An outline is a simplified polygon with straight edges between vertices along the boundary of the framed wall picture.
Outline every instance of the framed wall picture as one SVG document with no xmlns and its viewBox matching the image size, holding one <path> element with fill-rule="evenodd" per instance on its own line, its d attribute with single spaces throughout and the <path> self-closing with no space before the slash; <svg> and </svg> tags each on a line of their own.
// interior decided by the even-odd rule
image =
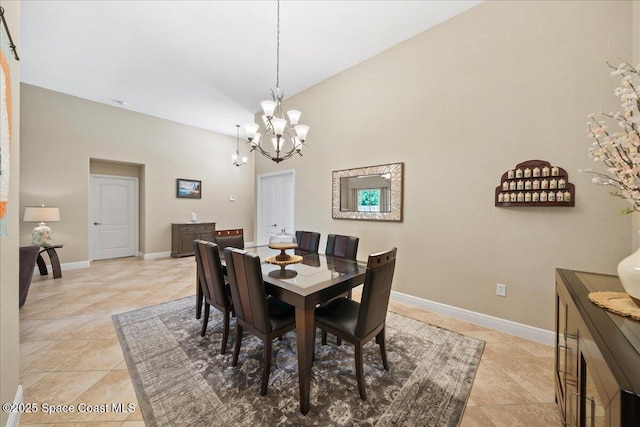
<svg viewBox="0 0 640 427">
<path fill-rule="evenodd" d="M 199 180 L 184 179 L 178 178 L 177 181 L 177 198 L 201 199 L 201 181 Z"/>
</svg>

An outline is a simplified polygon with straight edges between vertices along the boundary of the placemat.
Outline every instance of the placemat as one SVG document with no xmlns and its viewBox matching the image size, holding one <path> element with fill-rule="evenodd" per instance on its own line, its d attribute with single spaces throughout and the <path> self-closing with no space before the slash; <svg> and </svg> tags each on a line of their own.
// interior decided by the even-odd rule
<svg viewBox="0 0 640 427">
<path fill-rule="evenodd" d="M 626 293 L 618 292 L 602 291 L 604 292 L 592 292 L 588 294 L 589 299 L 598 306 L 605 308 L 614 313 L 632 318 L 640 321 L 640 309 Z"/>
</svg>

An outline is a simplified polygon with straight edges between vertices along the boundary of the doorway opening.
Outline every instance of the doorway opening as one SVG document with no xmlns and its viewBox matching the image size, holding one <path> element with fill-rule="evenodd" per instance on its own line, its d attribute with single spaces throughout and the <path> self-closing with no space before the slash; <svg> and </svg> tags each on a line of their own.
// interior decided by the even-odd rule
<svg viewBox="0 0 640 427">
<path fill-rule="evenodd" d="M 90 261 L 134 256 L 139 256 L 141 238 L 140 227 L 142 210 L 140 204 L 141 180 L 143 176 L 143 165 L 90 158 L 90 170 L 88 231 L 89 257 Z"/>
</svg>

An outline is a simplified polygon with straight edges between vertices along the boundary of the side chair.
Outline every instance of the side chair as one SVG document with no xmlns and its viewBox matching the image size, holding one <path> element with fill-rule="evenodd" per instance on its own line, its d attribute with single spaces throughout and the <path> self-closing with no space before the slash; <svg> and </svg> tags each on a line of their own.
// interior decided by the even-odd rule
<svg viewBox="0 0 640 427">
<path fill-rule="evenodd" d="M 329 234 L 327 237 L 326 249 L 325 250 L 325 255 L 332 257 L 352 260 L 356 260 L 359 238 L 354 236 L 341 235 L 333 234 Z M 351 289 L 337 298 L 344 297 L 351 299 L 352 297 L 352 291 Z M 336 345 L 341 346 L 341 340 L 338 336 Z M 323 340 L 326 340 L 326 332 L 323 332 Z"/>
<path fill-rule="evenodd" d="M 204 298 L 205 307 L 202 325 L 201 336 L 205 335 L 209 318 L 210 308 L 212 306 L 223 313 L 223 333 L 220 354 L 225 354 L 229 335 L 229 331 L 230 315 L 234 310 L 231 298 L 230 288 L 224 279 L 218 246 L 213 243 L 200 240 L 194 240 L 193 244 L 200 284 Z"/>
<path fill-rule="evenodd" d="M 363 369 L 363 345 L 375 337 L 376 342 L 379 346 L 384 369 L 389 370 L 385 345 L 385 322 L 395 266 L 397 249 L 394 248 L 387 252 L 369 255 L 361 303 L 345 298 L 337 298 L 317 307 L 315 311 L 315 326 L 323 330 L 323 345 L 327 344 L 325 332 L 333 334 L 355 345 L 355 362 L 356 374 L 360 396 L 365 401 L 366 397 Z"/>
<path fill-rule="evenodd" d="M 335 257 L 355 260 L 357 255 L 357 251 L 360 238 L 352 236 L 329 234 L 327 237 L 327 242 L 325 251 L 325 255 Z"/>
<path fill-rule="evenodd" d="M 298 249 L 302 251 L 316 253 L 318 252 L 321 234 L 317 232 L 303 231 L 299 230 L 295 232 L 296 240 L 298 245 Z"/>
<path fill-rule="evenodd" d="M 271 364 L 273 339 L 295 328 L 295 311 L 294 307 L 266 294 L 261 269 L 261 264 L 259 256 L 234 248 L 226 248 L 224 252 L 233 304 L 236 316 L 236 338 L 232 362 L 232 367 L 237 365 L 244 329 L 264 342 L 264 364 L 261 389 L 260 394 L 264 396 L 267 392 Z"/>
<path fill-rule="evenodd" d="M 241 249 L 244 249 L 244 244 L 243 229 L 231 229 L 227 230 L 214 230 L 213 242 L 216 243 L 219 251 L 219 258 L 223 257 L 223 250 L 227 247 L 233 247 Z M 196 293 L 196 319 L 200 318 L 202 302 L 203 298 L 202 293 L 198 291 L 199 284 L 197 284 Z M 226 268 L 224 265 L 222 269 L 224 275 L 226 278 Z M 199 283 L 199 276 L 197 281 Z"/>
<path fill-rule="evenodd" d="M 226 247 L 231 247 L 240 249 L 244 249 L 244 240 L 243 229 L 231 229 L 227 230 L 214 230 L 214 241 L 218 246 L 221 253 L 223 252 Z"/>
</svg>

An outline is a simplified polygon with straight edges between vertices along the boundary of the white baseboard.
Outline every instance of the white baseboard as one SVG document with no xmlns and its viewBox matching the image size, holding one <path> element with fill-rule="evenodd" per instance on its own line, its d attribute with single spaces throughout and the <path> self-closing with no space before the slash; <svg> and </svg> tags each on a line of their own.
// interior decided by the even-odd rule
<svg viewBox="0 0 640 427">
<path fill-rule="evenodd" d="M 81 261 L 77 262 L 65 263 L 61 264 L 61 270 L 69 270 L 85 268 L 89 268 L 90 267 L 90 263 L 87 259 L 87 261 Z M 49 265 L 46 267 L 50 270 L 51 270 L 51 266 Z"/>
<path fill-rule="evenodd" d="M 144 260 L 155 259 L 163 258 L 167 258 L 171 256 L 171 251 L 167 251 L 165 252 L 147 253 L 143 253 L 139 252 L 139 257 Z"/>
<path fill-rule="evenodd" d="M 90 261 L 78 261 L 80 262 L 62 263 L 60 266 L 61 270 L 64 271 L 77 269 L 88 268 L 90 267 Z M 47 272 L 51 275 L 53 271 L 51 264 L 46 264 Z M 35 266 L 33 274 L 39 276 L 40 274 L 39 267 Z"/>
<path fill-rule="evenodd" d="M 547 345 L 554 345 L 555 336 L 554 332 L 531 326 L 460 308 L 393 291 L 390 296 L 392 300 L 439 314 L 443 314 L 454 318 L 502 332 L 520 337 Z"/>
<path fill-rule="evenodd" d="M 14 411 L 10 413 L 6 426 L 9 427 L 17 427 L 19 424 L 19 420 L 21 412 L 19 411 Z M 16 407 L 17 406 L 23 403 L 23 389 L 21 385 L 18 385 L 15 397 L 13 403 Z"/>
</svg>

